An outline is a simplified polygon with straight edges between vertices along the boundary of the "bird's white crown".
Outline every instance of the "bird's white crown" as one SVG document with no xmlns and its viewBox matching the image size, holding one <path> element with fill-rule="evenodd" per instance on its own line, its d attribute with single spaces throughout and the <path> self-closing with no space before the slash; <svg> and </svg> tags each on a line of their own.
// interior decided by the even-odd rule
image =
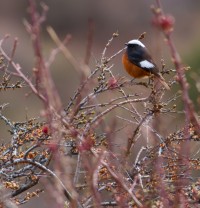
<svg viewBox="0 0 200 208">
<path fill-rule="evenodd" d="M 130 40 L 128 43 L 128 45 L 131 44 L 129 45 L 133 44 L 136 44 L 142 46 L 140 47 L 145 47 L 145 45 L 140 41 L 136 39 L 132 39 L 134 40 Z"/>
</svg>

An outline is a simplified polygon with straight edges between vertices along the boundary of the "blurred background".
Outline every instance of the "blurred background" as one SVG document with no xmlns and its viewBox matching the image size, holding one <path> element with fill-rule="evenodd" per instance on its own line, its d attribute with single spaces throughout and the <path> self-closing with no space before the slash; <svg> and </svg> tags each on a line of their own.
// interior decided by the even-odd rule
<svg viewBox="0 0 200 208">
<path fill-rule="evenodd" d="M 141 33 L 147 32 L 144 42 L 149 49 L 158 65 L 160 65 L 160 59 L 164 58 L 167 68 L 173 68 L 167 47 L 160 32 L 152 26 L 152 20 L 153 16 L 150 7 L 155 2 L 152 0 L 126 0 L 122 1 L 118 0 L 100 0 L 102 1 L 88 0 L 81 1 L 79 0 L 49 0 L 44 2 L 49 8 L 46 21 L 42 31 L 43 53 L 47 59 L 52 49 L 56 47 L 46 31 L 46 27 L 50 25 L 54 28 L 60 38 L 64 38 L 66 34 L 71 34 L 72 38 L 67 46 L 76 59 L 80 62 L 83 62 L 85 56 L 88 31 L 88 19 L 94 20 L 94 38 L 92 48 L 92 54 L 89 66 L 93 69 L 97 60 L 100 58 L 105 45 L 115 31 L 119 31 L 119 37 L 114 40 L 108 51 L 108 56 L 113 54 L 124 47 L 124 43 L 132 39 L 138 38 Z M 161 1 L 165 12 L 174 16 L 175 20 L 175 29 L 173 33 L 173 38 L 183 61 L 184 65 L 192 67 L 186 74 L 190 83 L 190 94 L 195 104 L 196 110 L 199 111 L 200 98 L 199 96 L 200 88 L 199 84 L 200 64 L 200 1 L 182 0 L 169 0 L 167 1 Z M 11 46 L 14 38 L 18 37 L 19 43 L 14 60 L 20 64 L 25 74 L 30 75 L 34 64 L 34 59 L 30 36 L 27 32 L 24 25 L 24 20 L 29 21 L 28 10 L 28 1 L 24 0 L 16 1 L 8 0 L 6 1 L 1 1 L 0 24 L 0 38 L 3 38 L 5 34 L 10 34 L 10 38 L 3 44 L 5 50 L 9 55 L 11 51 Z M 8 107 L 5 109 L 4 114 L 13 121 L 23 121 L 27 118 L 37 117 L 40 115 L 42 107 L 38 99 L 33 95 L 25 96 L 29 91 L 26 87 L 25 89 L 6 92 L 1 92 L 0 97 L 0 104 L 5 103 L 9 103 Z M 80 78 L 78 74 L 63 56 L 59 55 L 55 62 L 51 67 L 52 74 L 64 105 L 67 103 L 79 84 Z M 121 62 L 121 57 L 117 56 L 114 60 L 114 64 L 113 73 L 128 77 L 124 71 Z M 0 139 L 5 138 L 8 134 L 4 124 L 1 120 L 0 125 L 1 132 Z M 38 203 L 41 207 L 45 207 L 45 201 L 33 199 L 32 201 L 22 207 L 31 207 L 32 203 Z"/>
</svg>

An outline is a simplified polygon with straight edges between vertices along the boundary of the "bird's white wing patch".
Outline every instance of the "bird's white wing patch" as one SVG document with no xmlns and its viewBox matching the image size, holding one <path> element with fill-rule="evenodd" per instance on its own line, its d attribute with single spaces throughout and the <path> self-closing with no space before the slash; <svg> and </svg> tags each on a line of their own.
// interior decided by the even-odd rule
<svg viewBox="0 0 200 208">
<path fill-rule="evenodd" d="M 150 62 L 146 60 L 139 62 L 140 66 L 143 68 L 145 68 L 150 69 L 155 67 L 155 65 Z"/>
</svg>

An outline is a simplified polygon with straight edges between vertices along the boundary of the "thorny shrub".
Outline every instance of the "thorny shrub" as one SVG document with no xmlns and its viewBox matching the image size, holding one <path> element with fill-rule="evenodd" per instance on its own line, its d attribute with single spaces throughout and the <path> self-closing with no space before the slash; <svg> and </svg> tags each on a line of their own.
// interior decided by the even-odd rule
<svg viewBox="0 0 200 208">
<path fill-rule="evenodd" d="M 20 65 L 14 62 L 13 57 L 17 47 L 17 39 L 14 40 L 11 57 L 5 51 L 3 45 L 6 41 L 6 37 L 0 41 L 1 59 L 1 73 L 0 90 L 18 89 L 28 85 L 35 96 L 39 97 L 44 105 L 43 114 L 44 123 L 34 118 L 23 122 L 15 122 L 4 116 L 4 110 L 7 104 L 0 103 L 0 119 L 9 127 L 10 141 L 0 146 L 1 206 L 14 207 L 27 202 L 32 198 L 39 195 L 44 191 L 56 199 L 56 203 L 62 207 L 140 207 L 158 207 L 197 206 L 200 200 L 200 182 L 193 172 L 200 169 L 199 151 L 189 153 L 189 145 L 199 145 L 199 124 L 188 95 L 187 82 L 184 75 L 184 71 L 170 35 L 173 30 L 172 18 L 165 15 L 160 6 L 160 2 L 156 0 L 156 6 L 152 8 L 155 15 L 154 23 L 163 33 L 168 42 L 174 62 L 176 70 L 166 68 L 163 62 L 161 73 L 169 79 L 168 83 L 171 88 L 179 82 L 183 93 L 175 92 L 168 94 L 163 86 L 155 87 L 152 78 L 148 83 L 128 80 L 123 77 L 115 76 L 113 72 L 113 59 L 125 49 L 120 50 L 111 57 L 107 57 L 107 52 L 113 40 L 119 36 L 115 32 L 106 45 L 94 69 L 90 70 L 88 65 L 80 65 L 72 56 L 66 46 L 70 36 L 66 36 L 64 42 L 60 41 L 53 29 L 49 27 L 48 32 L 58 47 L 52 51 L 49 59 L 45 60 L 42 54 L 40 35 L 40 27 L 46 16 L 47 7 L 43 5 L 43 12 L 40 16 L 36 10 L 35 1 L 29 0 L 30 6 L 29 10 L 31 19 L 30 23 L 26 21 L 26 28 L 32 39 L 36 62 L 33 71 L 35 78 L 34 82 L 25 75 Z M 49 71 L 49 67 L 58 52 L 62 52 L 75 68 L 82 72 L 82 81 L 67 105 L 61 102 Z M 180 129 L 167 135 L 161 119 L 171 114 L 175 115 L 179 113 L 176 109 L 176 102 L 182 96 L 184 105 L 186 121 L 184 126 Z M 88 36 L 88 55 L 91 49 L 91 35 Z M 11 77 L 18 76 L 20 80 L 13 84 Z M 37 183 L 41 183 L 47 188 L 38 188 Z M 134 91 L 137 88 L 142 89 L 139 93 Z M 8 70 L 9 65 L 13 67 L 13 71 Z M 47 179 L 40 179 L 47 175 Z"/>
</svg>

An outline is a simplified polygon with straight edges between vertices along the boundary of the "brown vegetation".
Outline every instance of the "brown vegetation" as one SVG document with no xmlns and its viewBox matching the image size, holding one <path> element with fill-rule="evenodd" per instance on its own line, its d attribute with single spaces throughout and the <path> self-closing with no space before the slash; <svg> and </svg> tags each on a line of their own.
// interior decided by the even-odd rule
<svg viewBox="0 0 200 208">
<path fill-rule="evenodd" d="M 58 207 L 175 207 L 198 206 L 200 197 L 199 190 L 199 181 L 194 172 L 200 168 L 199 151 L 190 152 L 190 147 L 199 143 L 200 125 L 188 93 L 188 83 L 185 77 L 185 68 L 182 64 L 171 36 L 173 29 L 174 19 L 164 13 L 158 0 L 152 8 L 154 15 L 154 23 L 163 33 L 171 54 L 175 69 L 167 69 L 163 61 L 161 74 L 169 78 L 168 84 L 172 89 L 174 85 L 180 85 L 180 91 L 168 93 L 163 86 L 155 87 L 152 80 L 147 83 L 142 81 L 128 80 L 123 77 L 113 75 L 113 59 L 121 56 L 124 48 L 107 58 L 107 52 L 119 34 L 115 32 L 106 45 L 94 69 L 90 69 L 89 62 L 93 37 L 93 21 L 89 23 L 88 41 L 85 59 L 85 63 L 79 64 L 67 48 L 70 38 L 69 34 L 62 42 L 50 26 L 47 30 L 57 47 L 52 50 L 48 59 L 44 58 L 41 45 L 40 32 L 42 25 L 46 18 L 47 6 L 43 4 L 41 15 L 37 11 L 36 1 L 29 0 L 29 6 L 30 22 L 26 21 L 25 26 L 32 40 L 35 64 L 32 79 L 24 74 L 22 66 L 14 61 L 14 56 L 17 51 L 18 40 L 15 38 L 10 56 L 4 49 L 7 37 L 0 41 L 1 63 L 1 72 L 0 91 L 15 90 L 28 86 L 33 94 L 41 100 L 43 107 L 41 116 L 43 120 L 37 119 L 30 119 L 23 122 L 13 122 L 4 115 L 4 111 L 8 104 L 0 104 L 0 119 L 9 127 L 10 135 L 10 140 L 0 146 L 1 207 L 16 207 L 27 202 L 33 197 L 42 196 L 42 192 L 46 192 L 54 198 Z M 80 84 L 67 105 L 62 102 L 56 88 L 49 69 L 55 58 L 61 51 L 81 76 Z M 184 113 L 185 123 L 182 128 L 170 133 L 166 130 L 165 118 L 169 115 L 176 115 L 180 113 L 176 108 L 178 99 L 182 99 L 184 106 Z M 17 77 L 18 81 L 13 82 L 11 77 Z M 37 185 L 42 184 L 43 188 Z M 144 38 L 142 34 L 140 38 Z"/>
</svg>

